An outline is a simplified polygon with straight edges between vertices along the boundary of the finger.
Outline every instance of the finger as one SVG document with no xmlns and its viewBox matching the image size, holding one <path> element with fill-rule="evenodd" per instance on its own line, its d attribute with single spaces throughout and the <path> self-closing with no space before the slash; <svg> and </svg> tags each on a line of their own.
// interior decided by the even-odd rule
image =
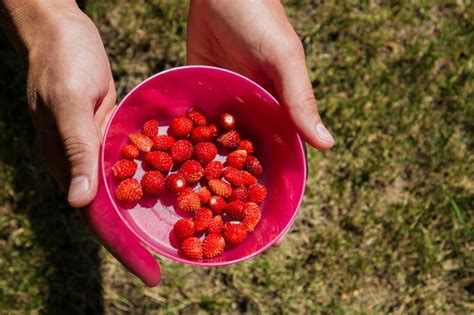
<svg viewBox="0 0 474 315">
<path fill-rule="evenodd" d="M 87 104 L 87 101 L 82 101 L 79 97 L 66 99 L 67 105 L 61 106 L 57 113 L 56 120 L 58 124 L 59 133 L 62 141 L 69 168 L 69 177 L 68 200 L 70 205 L 77 208 L 82 207 L 90 203 L 95 196 L 97 189 L 98 163 L 99 143 L 99 136 L 94 119 L 93 108 L 93 104 Z"/>
<path fill-rule="evenodd" d="M 273 79 L 278 96 L 283 105 L 289 113 L 291 118 L 300 134 L 305 141 L 314 147 L 321 150 L 326 150 L 332 147 L 335 142 L 331 134 L 322 122 L 317 110 L 317 106 L 312 87 L 309 78 L 304 58 L 304 53 L 300 44 L 290 45 L 291 49 L 276 53 L 276 57 L 269 61 L 269 77 Z"/>
</svg>

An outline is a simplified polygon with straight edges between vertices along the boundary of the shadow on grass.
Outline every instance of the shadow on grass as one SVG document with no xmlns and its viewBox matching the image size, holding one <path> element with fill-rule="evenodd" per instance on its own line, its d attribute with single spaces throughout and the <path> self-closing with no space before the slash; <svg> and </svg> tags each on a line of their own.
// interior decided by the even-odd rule
<svg viewBox="0 0 474 315">
<path fill-rule="evenodd" d="M 59 191 L 58 187 L 41 166 L 34 141 L 34 131 L 27 112 L 25 97 L 25 75 L 14 52 L 3 34 L 0 30 L 0 126 L 3 131 L 0 136 L 0 162 L 14 167 L 14 177 L 13 210 L 17 216 L 28 216 L 33 236 L 34 246 L 39 247 L 44 256 L 37 258 L 44 262 L 39 273 L 45 280 L 40 282 L 48 285 L 38 288 L 45 300 L 33 302 L 39 304 L 41 310 L 49 314 L 94 314 L 103 312 L 103 303 L 101 285 L 99 246 L 87 230 L 76 211 L 67 206 L 64 194 Z M 18 248 L 20 254 L 29 252 L 29 248 Z M 7 281 L 14 286 L 21 280 L 11 279 Z"/>
</svg>

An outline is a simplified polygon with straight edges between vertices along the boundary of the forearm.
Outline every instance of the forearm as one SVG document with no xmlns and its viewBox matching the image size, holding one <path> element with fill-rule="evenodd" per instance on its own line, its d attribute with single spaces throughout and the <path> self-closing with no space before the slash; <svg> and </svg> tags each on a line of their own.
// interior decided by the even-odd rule
<svg viewBox="0 0 474 315">
<path fill-rule="evenodd" d="M 20 54 L 26 59 L 30 48 L 35 46 L 35 42 L 39 40 L 44 40 L 44 37 L 38 36 L 47 26 L 52 16 L 62 14 L 67 11 L 73 10 L 77 10 L 78 6 L 74 0 L 0 0 L 0 24 L 11 42 Z"/>
</svg>

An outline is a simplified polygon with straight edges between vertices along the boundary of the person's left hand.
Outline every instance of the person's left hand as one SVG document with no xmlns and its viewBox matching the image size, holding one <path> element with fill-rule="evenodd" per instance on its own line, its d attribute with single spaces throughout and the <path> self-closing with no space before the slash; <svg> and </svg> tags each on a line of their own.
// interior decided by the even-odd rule
<svg viewBox="0 0 474 315">
<path fill-rule="evenodd" d="M 334 139 L 323 124 L 318 113 L 315 99 L 305 63 L 305 55 L 301 42 L 287 19 L 284 9 L 278 0 L 254 1 L 192 0 L 189 13 L 187 31 L 187 64 L 195 64 L 216 66 L 226 68 L 242 74 L 257 82 L 270 91 L 275 91 L 279 100 L 287 110 L 295 126 L 304 140 L 317 149 L 324 150 L 331 148 L 334 144 Z"/>
</svg>

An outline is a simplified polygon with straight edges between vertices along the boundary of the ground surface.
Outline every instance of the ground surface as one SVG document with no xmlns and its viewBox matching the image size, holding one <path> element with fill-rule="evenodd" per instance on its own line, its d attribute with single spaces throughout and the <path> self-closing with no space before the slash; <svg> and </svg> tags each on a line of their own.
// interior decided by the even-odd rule
<svg viewBox="0 0 474 315">
<path fill-rule="evenodd" d="M 337 146 L 329 153 L 309 152 L 310 173 L 304 203 L 296 222 L 282 246 L 268 251 L 256 259 L 236 266 L 216 269 L 197 269 L 161 260 L 164 273 L 162 285 L 150 290 L 128 273 L 89 235 L 75 212 L 66 205 L 64 196 L 39 166 L 32 127 L 24 104 L 24 79 L 15 56 L 3 37 L 0 49 L 0 313 L 106 313 L 110 314 L 185 313 L 371 313 L 474 313 L 474 153 L 474 51 L 474 17 L 472 1 L 394 1 L 390 4 L 355 5 L 347 1 L 345 5 L 294 0 L 286 3 L 288 13 L 305 46 L 310 74 L 324 120 L 337 137 Z M 94 1 L 87 5 L 87 11 L 99 25 L 110 57 L 120 97 L 140 80 L 163 69 L 184 64 L 184 38 L 186 2 L 161 1 Z"/>
</svg>

